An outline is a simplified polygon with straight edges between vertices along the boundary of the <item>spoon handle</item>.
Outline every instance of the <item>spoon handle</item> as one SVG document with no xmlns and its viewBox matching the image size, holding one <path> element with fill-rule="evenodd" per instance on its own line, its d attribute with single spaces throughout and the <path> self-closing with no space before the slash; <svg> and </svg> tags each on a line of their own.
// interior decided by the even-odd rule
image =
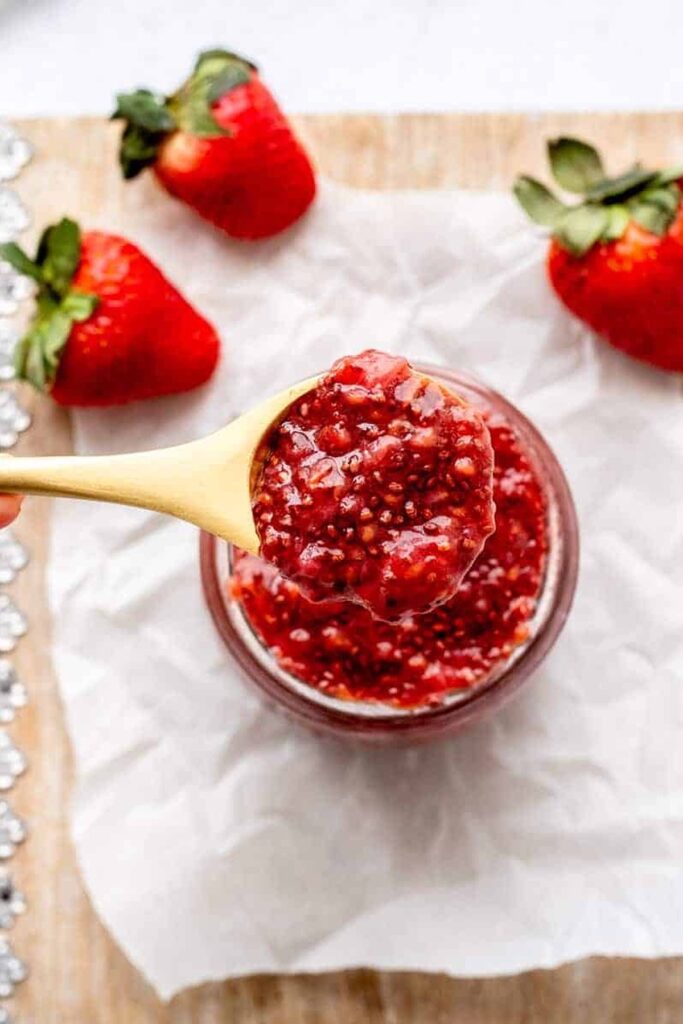
<svg viewBox="0 0 683 1024">
<path fill-rule="evenodd" d="M 114 502 L 162 511 L 167 511 L 168 483 L 171 462 L 165 458 L 166 452 L 163 450 L 112 456 L 73 456 L 21 457 L 7 456 L 0 458 L 0 491 L 71 497 Z"/>
<path fill-rule="evenodd" d="M 99 456 L 0 457 L 0 492 L 22 493 L 87 499 L 139 507 L 183 519 L 253 552 L 258 551 L 258 540 L 254 527 L 249 494 L 249 460 L 240 453 L 231 459 L 226 452 L 229 427 L 223 432 L 201 440 L 173 447 L 128 454 Z"/>
</svg>

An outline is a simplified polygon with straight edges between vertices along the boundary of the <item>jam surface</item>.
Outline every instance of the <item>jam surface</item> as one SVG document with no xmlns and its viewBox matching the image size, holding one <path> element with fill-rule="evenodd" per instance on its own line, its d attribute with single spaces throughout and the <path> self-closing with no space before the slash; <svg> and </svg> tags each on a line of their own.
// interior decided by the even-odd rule
<svg viewBox="0 0 683 1024">
<path fill-rule="evenodd" d="M 426 614 L 409 616 L 394 624 L 376 619 L 363 607 L 346 601 L 310 602 L 297 584 L 260 559 L 237 551 L 231 585 L 231 596 L 240 601 L 251 626 L 282 667 L 312 687 L 337 698 L 387 703 L 406 708 L 439 704 L 449 691 L 473 688 L 485 681 L 529 637 L 529 627 L 543 583 L 547 551 L 547 512 L 543 488 L 513 429 L 497 414 L 487 419 L 494 453 L 494 497 L 497 508 L 496 529 L 453 598 Z"/>
<path fill-rule="evenodd" d="M 425 612 L 452 598 L 494 528 L 492 489 L 493 452 L 488 430 L 480 412 L 437 383 L 413 371 L 405 359 L 371 350 L 337 361 L 315 389 L 298 400 L 266 440 L 264 462 L 254 487 L 253 508 L 262 557 L 299 584 L 312 601 L 343 597 L 364 606 L 381 619 L 396 620 L 416 612 Z"/>
</svg>

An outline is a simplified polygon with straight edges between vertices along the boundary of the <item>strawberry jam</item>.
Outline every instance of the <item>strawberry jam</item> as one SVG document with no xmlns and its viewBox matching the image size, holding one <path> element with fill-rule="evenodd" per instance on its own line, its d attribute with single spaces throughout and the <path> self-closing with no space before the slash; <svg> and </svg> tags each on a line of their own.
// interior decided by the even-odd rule
<svg viewBox="0 0 683 1024">
<path fill-rule="evenodd" d="M 310 600 L 348 598 L 386 621 L 433 609 L 452 598 L 494 528 L 492 489 L 493 453 L 488 429 L 480 412 L 444 387 L 412 370 L 407 360 L 371 350 L 338 360 L 315 388 L 296 402 L 265 440 L 263 464 L 254 489 L 253 506 L 262 557 L 299 586 Z M 283 585 L 270 574 L 272 586 Z M 332 613 L 328 608 L 319 611 L 324 617 Z"/>
<path fill-rule="evenodd" d="M 514 431 L 507 420 L 497 413 L 486 416 L 495 458 L 493 494 L 496 505 L 496 529 L 452 598 L 426 614 L 406 616 L 396 624 L 377 619 L 364 607 L 342 600 L 312 603 L 297 584 L 260 559 L 240 552 L 236 553 L 231 586 L 232 597 L 240 602 L 251 627 L 282 668 L 323 693 L 352 701 L 380 702 L 402 708 L 437 706 L 449 692 L 471 690 L 486 681 L 527 639 L 543 583 L 548 550 L 548 521 L 544 488 Z"/>
</svg>

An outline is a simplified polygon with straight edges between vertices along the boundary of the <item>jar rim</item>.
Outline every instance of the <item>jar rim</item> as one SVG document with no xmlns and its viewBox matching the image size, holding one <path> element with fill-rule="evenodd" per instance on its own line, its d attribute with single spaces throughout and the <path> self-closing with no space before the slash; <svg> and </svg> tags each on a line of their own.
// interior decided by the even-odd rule
<svg viewBox="0 0 683 1024">
<path fill-rule="evenodd" d="M 205 599 L 217 629 L 228 650 L 253 683 L 278 703 L 286 706 L 295 716 L 321 728 L 367 734 L 402 733 L 418 737 L 423 732 L 430 735 L 462 726 L 511 697 L 542 662 L 560 634 L 571 609 L 578 575 L 579 539 L 577 515 L 569 486 L 558 460 L 538 429 L 506 398 L 474 376 L 432 364 L 413 363 L 415 369 L 451 387 L 472 403 L 482 405 L 507 419 L 521 437 L 526 454 L 534 461 L 545 492 L 550 536 L 549 556 L 528 639 L 518 647 L 480 683 L 468 690 L 454 690 L 437 704 L 405 709 L 378 702 L 343 700 L 321 692 L 280 667 L 255 633 L 239 603 L 230 599 L 220 573 L 219 558 L 229 571 L 229 545 L 202 531 L 200 539 L 200 572 Z M 252 636 L 245 640 L 244 629 Z M 258 658 L 255 648 L 264 654 Z"/>
</svg>

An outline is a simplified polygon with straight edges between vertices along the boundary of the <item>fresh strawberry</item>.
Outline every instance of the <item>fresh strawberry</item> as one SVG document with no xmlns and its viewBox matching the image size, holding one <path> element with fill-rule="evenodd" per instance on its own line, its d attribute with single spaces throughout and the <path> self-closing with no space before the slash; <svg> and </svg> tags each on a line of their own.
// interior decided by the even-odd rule
<svg viewBox="0 0 683 1024">
<path fill-rule="evenodd" d="M 613 179 L 606 176 L 599 153 L 591 146 L 573 138 L 558 138 L 547 145 L 553 177 L 564 191 L 583 197 L 579 203 L 569 206 L 559 200 L 538 181 L 524 176 L 517 179 L 514 190 L 518 200 L 533 221 L 551 229 L 552 237 L 546 267 L 554 290 L 567 307 L 608 342 L 634 358 L 669 371 L 683 371 L 683 221 L 681 183 L 683 167 L 674 167 L 661 171 L 647 171 L 638 166 Z"/>
<path fill-rule="evenodd" d="M 16 361 L 17 376 L 48 392 L 58 403 L 68 406 L 109 406 L 189 390 L 206 382 L 213 372 L 219 355 L 219 339 L 213 327 L 198 314 L 139 248 L 123 238 L 100 232 L 81 233 L 77 224 L 65 218 L 44 232 L 33 261 L 14 243 L 0 245 L 0 257 L 37 283 L 37 309 L 27 332 L 17 348 Z"/>
<path fill-rule="evenodd" d="M 260 239 L 285 230 L 304 214 L 316 194 L 315 176 L 309 158 L 253 64 L 235 54 L 221 50 L 202 52 L 188 81 L 174 94 L 166 98 L 144 89 L 118 96 L 114 117 L 126 121 L 120 148 L 120 161 L 125 179 L 133 178 L 149 165 L 168 192 L 193 208 L 200 215 L 235 238 Z"/>
</svg>

